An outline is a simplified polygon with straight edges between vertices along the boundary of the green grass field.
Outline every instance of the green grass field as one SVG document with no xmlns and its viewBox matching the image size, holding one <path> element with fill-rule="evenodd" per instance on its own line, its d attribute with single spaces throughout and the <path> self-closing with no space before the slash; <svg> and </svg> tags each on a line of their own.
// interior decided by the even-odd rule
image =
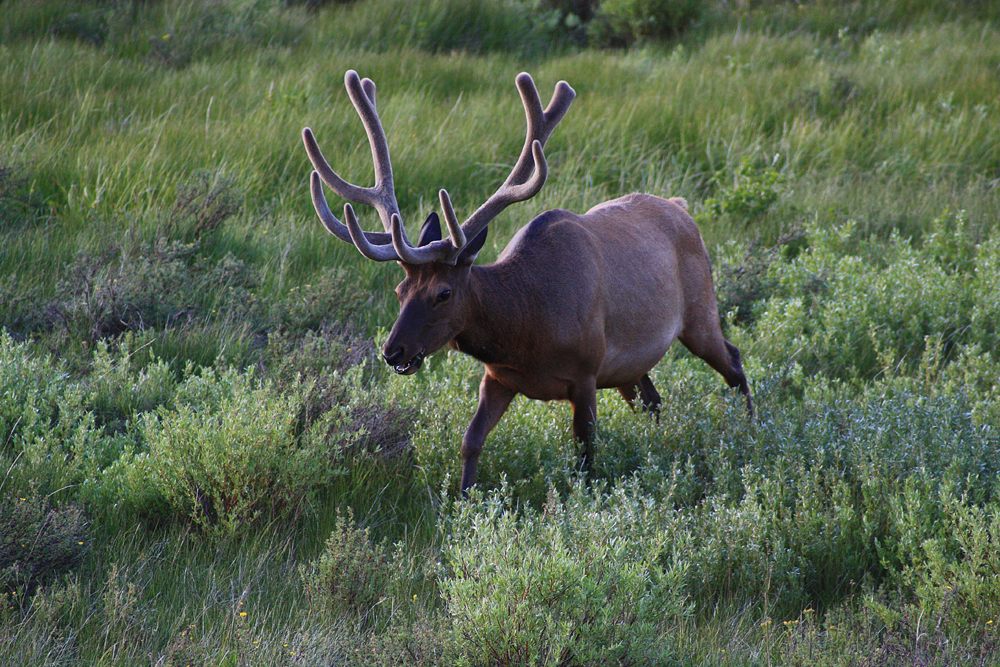
<svg viewBox="0 0 1000 667">
<path fill-rule="evenodd" d="M 0 11 L 0 660 L 6 665 L 919 665 L 1000 664 L 1000 486 L 1000 40 L 998 11 L 988 2 L 696 2 L 673 24 L 646 20 L 665 3 L 605 0 L 590 23 L 560 14 L 560 2 L 424 0 L 312 4 L 274 0 L 5 1 Z M 759 414 L 752 423 L 716 373 L 677 345 L 651 373 L 665 400 L 659 422 L 631 411 L 613 391 L 598 395 L 597 457 L 586 479 L 580 473 L 568 406 L 518 399 L 487 441 L 472 498 L 460 499 L 458 445 L 475 407 L 481 364 L 455 353 L 439 352 L 415 376 L 395 377 L 377 356 L 395 316 L 399 266 L 371 262 L 324 231 L 311 206 L 301 129 L 312 127 L 331 165 L 350 182 L 370 184 L 371 151 L 342 83 L 348 68 L 374 80 L 392 157 L 399 205 L 412 235 L 447 187 L 460 215 L 470 213 L 502 182 L 523 144 L 524 120 L 513 77 L 528 70 L 546 102 L 557 80 L 569 81 L 578 97 L 545 148 L 550 172 L 543 192 L 497 217 L 479 262 L 492 261 L 520 226 L 551 207 L 579 211 L 632 191 L 687 198 L 709 248 L 726 337 L 740 348 Z M 374 211 L 361 210 L 362 225 L 378 228 Z"/>
</svg>

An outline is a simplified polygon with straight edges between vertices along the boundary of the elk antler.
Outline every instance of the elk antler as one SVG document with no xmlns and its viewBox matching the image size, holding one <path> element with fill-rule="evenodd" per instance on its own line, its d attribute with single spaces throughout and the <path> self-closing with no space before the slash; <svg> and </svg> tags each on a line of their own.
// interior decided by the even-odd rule
<svg viewBox="0 0 1000 667">
<path fill-rule="evenodd" d="M 303 137 L 309 157 L 315 169 L 311 178 L 311 191 L 315 209 L 326 229 L 342 240 L 352 242 L 364 256 L 377 261 L 395 260 L 410 264 L 422 264 L 436 261 L 454 265 L 465 246 L 489 225 L 491 221 L 510 204 L 529 199 L 539 192 L 546 179 L 547 167 L 542 149 L 550 134 L 564 116 L 575 96 L 573 89 L 563 80 L 557 83 L 550 103 L 544 112 L 533 79 L 526 73 L 519 74 L 515 81 L 524 106 L 527 120 L 526 140 L 518 160 L 507 179 L 463 224 L 459 224 L 447 191 L 440 189 L 439 196 L 450 237 L 417 247 L 410 244 L 401 220 L 394 193 L 391 166 L 385 134 L 375 109 L 375 84 L 369 79 L 360 80 L 353 70 L 345 74 L 345 84 L 367 132 L 375 165 L 376 185 L 371 188 L 361 188 L 345 182 L 328 166 L 309 128 L 303 129 Z M 320 178 L 337 194 L 347 200 L 376 207 L 387 233 L 366 232 L 361 229 L 350 203 L 345 205 L 345 225 L 339 222 L 330 210 L 323 194 Z"/>
<path fill-rule="evenodd" d="M 310 181 L 313 203 L 318 215 L 328 231 L 342 240 L 353 242 L 348 226 L 341 223 L 330 211 L 323 193 L 320 178 L 334 192 L 346 200 L 373 206 L 378 212 L 387 233 L 363 233 L 367 241 L 381 245 L 391 242 L 390 232 L 393 215 L 398 217 L 399 211 L 395 196 L 391 164 L 386 138 L 375 105 L 376 85 L 368 78 L 361 80 L 355 71 L 350 70 L 345 73 L 345 86 L 351 100 L 361 119 L 369 140 L 375 169 L 375 185 L 368 189 L 349 184 L 333 171 L 324 157 L 310 128 L 303 129 L 303 140 L 310 160 L 315 168 Z M 354 216 L 345 209 L 345 215 L 350 225 L 350 218 Z"/>
</svg>

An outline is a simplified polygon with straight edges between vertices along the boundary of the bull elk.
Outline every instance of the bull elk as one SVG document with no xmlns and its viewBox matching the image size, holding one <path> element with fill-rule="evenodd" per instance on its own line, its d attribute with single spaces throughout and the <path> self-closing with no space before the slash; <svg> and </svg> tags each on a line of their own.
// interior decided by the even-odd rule
<svg viewBox="0 0 1000 667">
<path fill-rule="evenodd" d="M 558 82 L 548 107 L 544 111 L 531 76 L 520 73 L 515 80 L 527 117 L 527 137 L 521 153 L 506 181 L 463 224 L 458 222 L 448 192 L 438 191 L 449 238 L 443 238 L 437 213 L 429 215 L 414 246 L 408 239 L 397 207 L 387 140 L 376 110 L 374 82 L 347 71 L 345 85 L 366 131 L 374 160 L 375 186 L 367 189 L 347 183 L 329 167 L 309 127 L 302 130 L 305 147 L 314 168 L 310 184 L 314 208 L 327 230 L 374 261 L 397 260 L 407 274 L 396 289 L 401 311 L 381 351 L 385 361 L 399 374 L 415 374 L 426 356 L 448 345 L 484 363 L 477 410 L 462 440 L 462 492 L 473 485 L 483 443 L 517 394 L 540 400 L 568 400 L 573 406 L 573 435 L 584 444 L 583 464 L 592 461 L 597 389 L 616 388 L 630 405 L 638 397 L 646 410 L 657 412 L 661 399 L 648 375 L 676 338 L 745 395 L 747 409 L 752 416 L 753 405 L 738 349 L 723 338 L 707 252 L 683 199 L 632 194 L 597 205 L 581 216 L 559 208 L 540 214 L 516 233 L 495 263 L 480 267 L 473 264 L 485 241 L 489 222 L 511 204 L 529 199 L 540 191 L 548 174 L 542 147 L 576 95 L 567 82 Z M 373 206 L 380 216 L 385 232 L 362 231 L 350 202 L 344 205 L 344 224 L 333 215 L 325 199 L 322 182 L 346 201 Z"/>
</svg>

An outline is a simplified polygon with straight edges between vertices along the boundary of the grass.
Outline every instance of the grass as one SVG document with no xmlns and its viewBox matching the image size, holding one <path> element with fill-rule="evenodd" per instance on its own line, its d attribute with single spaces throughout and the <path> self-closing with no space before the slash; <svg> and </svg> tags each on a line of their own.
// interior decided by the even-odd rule
<svg viewBox="0 0 1000 667">
<path fill-rule="evenodd" d="M 313 10 L 277 2 L 0 3 L 0 527 L 9 538 L 0 557 L 0 654 L 13 665 L 98 664 L 605 664 L 741 665 L 994 664 L 1000 600 L 995 581 L 997 437 L 998 227 L 1000 163 L 997 15 L 990 3 L 703 3 L 700 21 L 671 43 L 639 42 L 626 51 L 583 48 L 534 3 L 365 0 Z M 632 190 L 687 198 L 709 246 L 727 337 L 741 348 L 761 419 L 748 425 L 739 402 L 700 361 L 677 348 L 651 373 L 665 400 L 659 423 L 631 411 L 615 394 L 599 396 L 598 454 L 589 480 L 580 479 L 568 407 L 518 400 L 487 442 L 473 499 L 457 500 L 458 443 L 474 407 L 480 365 L 442 352 L 415 377 L 392 377 L 375 357 L 395 314 L 396 265 L 371 263 L 321 230 L 309 201 L 301 128 L 311 126 L 333 167 L 350 181 L 368 185 L 373 174 L 364 132 L 341 86 L 346 68 L 373 78 L 391 150 L 400 208 L 411 229 L 436 206 L 435 190 L 447 186 L 460 213 L 471 211 L 502 181 L 523 140 L 523 116 L 512 79 L 527 69 L 546 100 L 557 80 L 567 80 L 579 95 L 545 150 L 551 169 L 544 191 L 496 219 L 480 262 L 494 259 L 518 227 L 544 209 L 580 210 Z M 355 595 L 337 584 L 337 571 L 362 572 L 373 584 Z M 371 28 L 397 17 L 395 33 Z"/>
</svg>

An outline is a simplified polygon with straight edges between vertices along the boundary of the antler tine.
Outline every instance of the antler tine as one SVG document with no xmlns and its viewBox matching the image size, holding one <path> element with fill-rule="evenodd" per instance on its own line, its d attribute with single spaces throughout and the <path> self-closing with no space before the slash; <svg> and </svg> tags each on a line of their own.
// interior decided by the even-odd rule
<svg viewBox="0 0 1000 667">
<path fill-rule="evenodd" d="M 457 219 L 449 196 L 446 190 L 442 189 L 439 192 L 439 198 L 444 216 L 453 247 L 461 249 L 467 244 L 467 238 L 462 228 Z"/>
<path fill-rule="evenodd" d="M 391 234 L 379 234 L 378 237 L 389 237 L 388 241 L 374 245 L 369 241 L 369 237 L 374 235 L 362 231 L 352 207 L 348 202 L 345 206 L 345 217 L 349 234 L 349 239 L 362 255 L 375 261 L 383 261 L 400 260 L 399 256 L 392 244 Z M 393 221 L 398 221 L 400 216 L 393 214 Z"/>
<path fill-rule="evenodd" d="M 388 233 L 391 228 L 391 214 L 400 215 L 394 192 L 394 183 L 388 147 L 385 133 L 375 107 L 375 83 L 370 79 L 361 80 L 355 70 L 349 70 L 345 75 L 345 83 L 349 96 L 359 115 L 368 137 L 373 159 L 375 178 L 375 185 L 371 188 L 365 188 L 366 199 L 358 202 L 372 205 L 379 213 L 384 227 Z"/>
<path fill-rule="evenodd" d="M 462 224 L 462 229 L 467 239 L 473 239 L 501 212 L 510 204 L 531 198 L 540 191 L 547 175 L 547 168 L 542 150 L 550 134 L 565 115 L 575 96 L 575 91 L 564 81 L 558 82 L 548 107 L 543 111 L 534 82 L 529 74 L 521 72 L 515 80 L 524 105 L 527 123 L 526 141 L 518 160 L 508 177 L 495 193 Z"/>
<path fill-rule="evenodd" d="M 360 81 L 365 94 L 369 100 L 373 109 L 376 109 L 376 87 L 373 81 L 369 78 L 365 78 Z"/>
<path fill-rule="evenodd" d="M 416 248 L 406 244 L 405 248 L 394 239 L 394 246 L 404 262 L 416 264 L 436 261 L 454 264 L 469 240 L 473 239 L 501 212 L 510 204 L 531 198 L 541 190 L 547 176 L 547 166 L 542 147 L 555 127 L 564 116 L 575 96 L 573 89 L 563 80 L 557 84 L 548 107 L 543 111 L 534 82 L 529 74 L 521 73 L 515 79 L 525 109 L 527 128 L 525 144 L 517 162 L 508 177 L 495 193 L 462 224 L 458 224 L 449 195 L 444 189 L 438 192 L 450 237 Z"/>
<path fill-rule="evenodd" d="M 520 183 L 530 174 L 533 164 L 530 159 L 532 156 L 531 145 L 534 140 L 538 140 L 543 147 L 551 133 L 567 112 L 571 103 L 575 97 L 575 92 L 564 80 L 557 83 L 548 107 L 543 111 L 536 87 L 530 75 L 523 72 L 516 77 L 515 82 L 520 94 L 525 111 L 528 128 L 525 142 L 517 163 L 505 183 Z"/>
<path fill-rule="evenodd" d="M 391 242 L 391 221 L 393 215 L 400 215 L 395 195 L 391 164 L 385 133 L 376 110 L 375 102 L 376 88 L 374 82 L 367 78 L 362 80 L 355 71 L 349 70 L 345 75 L 345 87 L 366 131 L 373 158 L 375 177 L 375 186 L 369 188 L 359 187 L 345 181 L 328 165 L 309 127 L 303 130 L 303 139 L 307 153 L 320 179 L 338 195 L 351 202 L 373 206 L 378 212 L 386 233 L 364 232 L 370 248 L 371 244 L 385 245 Z M 329 209 L 318 184 L 311 184 L 314 205 L 325 227 L 332 233 L 343 240 L 351 240 L 350 230 L 337 219 Z M 405 229 L 402 236 L 406 238 Z"/>
<path fill-rule="evenodd" d="M 329 208 L 327 201 L 323 192 L 321 178 L 317 172 L 313 170 L 310 180 L 310 188 L 313 204 L 319 218 L 327 231 L 343 241 L 356 244 L 349 226 L 346 226 L 337 219 Z M 368 244 L 382 245 L 391 243 L 391 235 L 387 233 L 363 232 L 365 240 Z"/>
</svg>

